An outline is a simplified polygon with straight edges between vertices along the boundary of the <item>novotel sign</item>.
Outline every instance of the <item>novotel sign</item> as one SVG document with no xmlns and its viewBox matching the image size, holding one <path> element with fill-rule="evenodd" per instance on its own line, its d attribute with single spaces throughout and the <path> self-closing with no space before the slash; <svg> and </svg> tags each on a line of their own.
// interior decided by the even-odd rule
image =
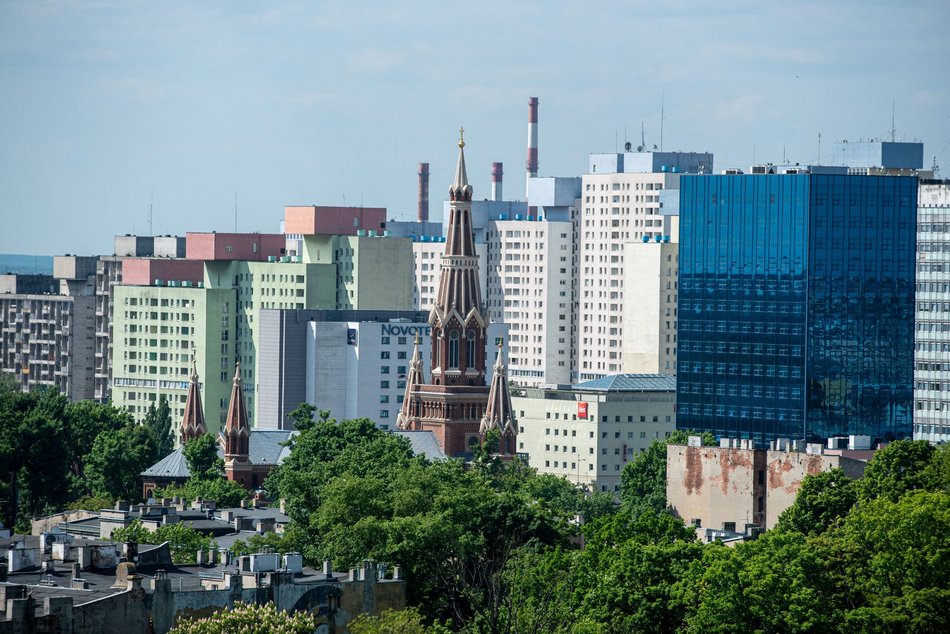
<svg viewBox="0 0 950 634">
<path fill-rule="evenodd" d="M 381 331 L 381 335 L 400 336 L 415 336 L 426 337 L 430 336 L 431 327 L 427 325 L 418 326 L 414 325 L 383 324 Z"/>
</svg>

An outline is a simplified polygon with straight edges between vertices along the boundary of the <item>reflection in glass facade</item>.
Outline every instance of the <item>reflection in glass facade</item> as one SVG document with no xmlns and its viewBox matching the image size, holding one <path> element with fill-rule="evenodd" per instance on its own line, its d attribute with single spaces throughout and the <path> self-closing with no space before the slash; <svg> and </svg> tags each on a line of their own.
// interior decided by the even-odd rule
<svg viewBox="0 0 950 634">
<path fill-rule="evenodd" d="M 762 175 L 683 176 L 681 183 L 677 416 L 678 428 L 712 431 L 716 436 L 750 438 L 762 443 L 778 438 L 821 438 L 857 433 L 884 440 L 912 435 L 914 321 L 914 277 L 917 181 L 914 177 L 798 174 Z"/>
</svg>

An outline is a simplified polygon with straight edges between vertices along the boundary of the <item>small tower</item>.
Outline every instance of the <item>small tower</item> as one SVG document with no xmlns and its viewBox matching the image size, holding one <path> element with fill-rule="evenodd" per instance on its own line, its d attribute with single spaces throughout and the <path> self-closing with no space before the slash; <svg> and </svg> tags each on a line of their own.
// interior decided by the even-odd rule
<svg viewBox="0 0 950 634">
<path fill-rule="evenodd" d="M 498 345 L 498 350 L 488 397 L 488 401 L 485 413 L 481 420 L 480 433 L 483 439 L 490 430 L 497 429 L 500 433 L 500 439 L 498 453 L 504 456 L 513 456 L 516 452 L 517 426 L 514 411 L 512 407 L 506 374 L 506 370 L 503 360 L 502 342 L 499 338 Z"/>
<path fill-rule="evenodd" d="M 414 340 L 414 351 L 410 362 L 408 376 L 407 374 L 405 393 L 402 406 L 397 417 L 397 428 L 407 430 L 413 429 L 412 420 L 414 416 L 413 407 L 415 402 L 412 398 L 412 393 L 415 387 L 423 383 L 422 363 L 419 352 L 420 338 L 417 334 Z"/>
<path fill-rule="evenodd" d="M 249 444 L 250 430 L 248 422 L 246 406 L 243 394 L 243 384 L 240 373 L 240 363 L 237 363 L 232 388 L 224 432 L 223 431 L 225 469 L 226 477 L 248 487 L 251 470 L 251 465 L 249 461 Z"/>
<path fill-rule="evenodd" d="M 185 405 L 184 415 L 181 422 L 179 439 L 182 446 L 208 432 L 204 418 L 195 360 L 193 356 L 189 389 Z"/>
</svg>

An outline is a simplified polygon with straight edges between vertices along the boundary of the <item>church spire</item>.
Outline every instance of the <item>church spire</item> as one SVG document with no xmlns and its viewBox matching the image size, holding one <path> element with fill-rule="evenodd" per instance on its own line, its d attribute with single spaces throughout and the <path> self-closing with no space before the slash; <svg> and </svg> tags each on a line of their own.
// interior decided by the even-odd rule
<svg viewBox="0 0 950 634">
<path fill-rule="evenodd" d="M 193 355 L 189 389 L 187 396 L 183 417 L 180 426 L 180 442 L 183 446 L 192 440 L 205 434 L 207 430 L 204 418 L 195 359 Z"/>
<path fill-rule="evenodd" d="M 240 363 L 237 363 L 232 388 L 224 433 L 226 465 L 234 460 L 241 461 L 246 461 L 249 453 L 249 426 L 245 401 L 243 394 L 243 384 L 240 372 Z"/>
<path fill-rule="evenodd" d="M 460 137 L 458 142 L 459 152 L 454 181 L 449 191 L 451 201 L 471 201 L 473 189 L 468 182 L 464 156 L 464 128 L 460 128 Z"/>
<path fill-rule="evenodd" d="M 423 383 L 422 366 L 421 358 L 419 353 L 420 337 L 416 335 L 414 341 L 414 348 L 406 381 L 405 393 L 402 406 L 397 417 L 397 429 L 411 429 L 412 406 L 413 400 L 411 396 L 414 387 Z"/>
<path fill-rule="evenodd" d="M 483 436 L 493 429 L 497 429 L 501 435 L 501 443 L 499 447 L 499 453 L 512 455 L 515 451 L 514 440 L 517 434 L 517 430 L 515 417 L 511 402 L 503 357 L 502 342 L 499 338 L 498 345 L 498 350 L 488 397 L 488 401 L 485 413 L 481 420 L 480 433 Z"/>
</svg>

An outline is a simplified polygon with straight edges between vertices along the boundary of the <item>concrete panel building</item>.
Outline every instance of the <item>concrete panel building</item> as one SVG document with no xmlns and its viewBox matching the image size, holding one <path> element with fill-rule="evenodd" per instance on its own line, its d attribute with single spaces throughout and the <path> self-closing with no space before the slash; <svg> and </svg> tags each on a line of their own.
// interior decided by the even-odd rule
<svg viewBox="0 0 950 634">
<path fill-rule="evenodd" d="M 94 393 L 94 374 L 93 367 L 95 336 L 94 296 L 0 294 L 0 367 L 16 377 L 22 390 L 28 391 L 40 386 L 54 387 L 71 400 L 78 401 L 92 398 Z"/>
<path fill-rule="evenodd" d="M 667 500 L 672 513 L 694 527 L 729 533 L 745 533 L 750 525 L 767 529 L 774 528 L 781 513 L 793 504 L 804 477 L 841 467 L 849 478 L 861 478 L 866 462 L 843 455 L 825 455 L 821 445 L 810 446 L 811 452 L 789 451 L 786 443 L 770 450 L 753 448 L 751 441 L 723 439 L 721 447 L 699 447 L 699 437 L 692 437 L 689 445 L 667 445 Z"/>
<path fill-rule="evenodd" d="M 285 255 L 285 238 L 283 234 L 237 233 L 221 233 L 187 232 L 186 237 L 186 258 L 193 260 L 224 260 L 265 261 L 270 257 L 279 257 Z"/>
<path fill-rule="evenodd" d="M 418 236 L 413 239 L 411 247 L 413 258 L 413 276 L 412 309 L 428 312 L 434 306 L 438 291 L 441 259 L 445 249 L 444 239 L 440 236 Z M 486 244 L 475 242 L 475 249 L 479 262 L 478 270 L 479 282 L 482 288 L 487 288 L 488 270 L 488 248 Z"/>
<path fill-rule="evenodd" d="M 624 313 L 626 283 L 624 272 L 624 243 L 640 242 L 644 239 L 678 242 L 675 218 L 662 204 L 674 198 L 682 174 L 713 173 L 713 154 L 682 152 L 629 152 L 616 154 L 591 154 L 589 162 L 589 172 L 582 177 L 583 199 L 578 227 L 577 367 L 576 374 L 581 382 L 620 372 L 624 366 L 625 327 L 632 324 Z"/>
<path fill-rule="evenodd" d="M 914 403 L 914 438 L 938 442 L 950 442 L 950 181 L 920 180 L 918 193 L 915 336 Z"/>
<path fill-rule="evenodd" d="M 623 245 L 623 278 L 627 291 L 624 295 L 623 312 L 625 323 L 622 353 L 622 365 L 624 372 L 675 375 L 676 371 L 678 267 L 679 245 L 673 242 L 658 242 L 654 241 L 628 242 Z"/>
<path fill-rule="evenodd" d="M 217 432 L 224 422 L 230 390 L 237 344 L 235 292 L 230 288 L 211 288 L 179 285 L 169 286 L 147 286 L 118 285 L 114 287 L 114 303 L 112 323 L 113 361 L 112 401 L 118 407 L 127 407 L 136 418 L 142 418 L 151 404 L 157 404 L 159 395 L 164 394 L 168 400 L 173 421 L 182 420 L 188 390 L 192 356 L 194 356 L 201 383 L 201 394 L 209 432 Z"/>
<path fill-rule="evenodd" d="M 573 272 L 573 227 L 570 221 L 539 221 L 498 219 L 490 221 L 486 233 L 488 260 L 486 303 L 490 321 L 508 324 L 510 328 L 508 374 L 511 384 L 531 386 L 570 383 L 572 370 Z"/>
<path fill-rule="evenodd" d="M 615 375 L 569 387 L 516 389 L 511 400 L 519 423 L 518 452 L 527 455 L 529 464 L 540 472 L 556 474 L 592 491 L 619 492 L 620 475 L 625 465 L 654 441 L 668 437 L 675 428 L 675 381 L 672 377 L 657 375 Z"/>
</svg>

